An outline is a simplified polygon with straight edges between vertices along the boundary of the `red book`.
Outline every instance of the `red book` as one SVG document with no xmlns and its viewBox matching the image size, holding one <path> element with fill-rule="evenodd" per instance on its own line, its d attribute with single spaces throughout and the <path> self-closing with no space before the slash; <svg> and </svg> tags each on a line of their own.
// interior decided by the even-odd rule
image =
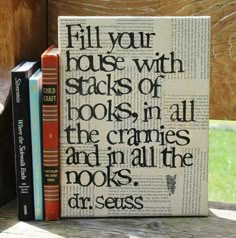
<svg viewBox="0 0 236 238">
<path fill-rule="evenodd" d="M 42 79 L 42 117 L 43 161 L 43 171 L 44 193 L 44 210 L 45 220 L 55 220 L 60 218 L 59 183 L 59 92 L 59 61 L 58 50 L 55 46 L 51 46 L 41 55 Z"/>
</svg>

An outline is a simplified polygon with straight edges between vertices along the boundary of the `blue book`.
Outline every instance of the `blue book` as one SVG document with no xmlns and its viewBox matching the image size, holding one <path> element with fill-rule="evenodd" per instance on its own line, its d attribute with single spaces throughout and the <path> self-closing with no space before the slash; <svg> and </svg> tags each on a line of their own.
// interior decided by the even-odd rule
<svg viewBox="0 0 236 238">
<path fill-rule="evenodd" d="M 32 153 L 33 180 L 34 194 L 34 202 L 35 220 L 43 220 L 43 194 L 42 171 L 42 145 L 41 140 L 42 142 L 41 131 L 41 97 L 42 73 L 40 68 L 29 78 L 29 84 L 30 106 L 30 111 L 31 131 Z"/>
</svg>

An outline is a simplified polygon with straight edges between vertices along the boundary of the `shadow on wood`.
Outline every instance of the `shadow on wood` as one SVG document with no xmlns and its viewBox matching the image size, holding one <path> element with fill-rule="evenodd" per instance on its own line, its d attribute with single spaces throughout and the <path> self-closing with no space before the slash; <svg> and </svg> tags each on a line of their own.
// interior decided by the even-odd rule
<svg viewBox="0 0 236 238">
<path fill-rule="evenodd" d="M 95 238 L 99 237 L 108 238 L 121 238 L 162 237 L 166 238 L 171 237 L 181 238 L 186 237 L 224 237 L 231 238 L 235 237 L 236 204 L 230 204 L 211 202 L 209 204 L 209 217 L 172 217 L 134 218 L 107 218 L 75 219 L 64 219 L 56 221 L 44 221 L 18 222 L 16 218 L 16 203 L 13 201 L 0 209 L 0 218 L 2 222 L 0 224 L 0 234 L 20 237 L 71 237 L 88 237 Z"/>
</svg>

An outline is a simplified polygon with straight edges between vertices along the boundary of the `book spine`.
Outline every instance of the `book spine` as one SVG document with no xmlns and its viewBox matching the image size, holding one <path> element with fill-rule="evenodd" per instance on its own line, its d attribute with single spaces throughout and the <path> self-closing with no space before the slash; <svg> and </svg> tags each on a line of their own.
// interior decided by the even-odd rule
<svg viewBox="0 0 236 238">
<path fill-rule="evenodd" d="M 41 78 L 33 75 L 31 79 L 30 77 L 29 83 L 30 105 L 31 130 L 32 152 L 33 174 L 34 197 L 34 204 L 35 220 L 43 220 L 43 195 L 42 172 L 42 163 L 41 130 L 41 99 L 40 101 L 41 95 L 41 88 L 40 86 L 41 82 Z"/>
<path fill-rule="evenodd" d="M 19 220 L 34 220 L 34 211 L 33 188 L 32 166 L 31 149 L 31 141 L 30 122 L 29 99 L 29 81 L 26 74 L 21 72 L 12 72 L 12 104 L 13 112 L 14 134 L 15 158 L 16 174 L 17 194 L 18 212 L 18 216 Z"/>
<path fill-rule="evenodd" d="M 54 220 L 59 219 L 60 215 L 59 205 L 59 137 L 59 108 L 58 101 L 59 103 L 58 92 L 59 88 L 58 81 L 58 55 L 42 55 L 42 74 L 43 86 L 42 93 L 43 98 L 42 103 L 43 143 L 43 167 L 44 189 L 44 202 L 45 220 Z"/>
</svg>

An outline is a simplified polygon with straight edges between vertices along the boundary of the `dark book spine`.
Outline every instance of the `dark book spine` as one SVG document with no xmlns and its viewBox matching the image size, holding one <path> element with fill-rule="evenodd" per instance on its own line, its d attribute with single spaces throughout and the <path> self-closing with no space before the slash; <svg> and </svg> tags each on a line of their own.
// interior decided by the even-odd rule
<svg viewBox="0 0 236 238">
<path fill-rule="evenodd" d="M 17 190 L 18 216 L 19 220 L 34 220 L 34 210 L 33 187 L 32 160 L 30 120 L 29 101 L 29 82 L 27 73 L 21 72 L 12 72 L 12 104 L 13 112 L 14 134 L 15 158 Z"/>
</svg>

